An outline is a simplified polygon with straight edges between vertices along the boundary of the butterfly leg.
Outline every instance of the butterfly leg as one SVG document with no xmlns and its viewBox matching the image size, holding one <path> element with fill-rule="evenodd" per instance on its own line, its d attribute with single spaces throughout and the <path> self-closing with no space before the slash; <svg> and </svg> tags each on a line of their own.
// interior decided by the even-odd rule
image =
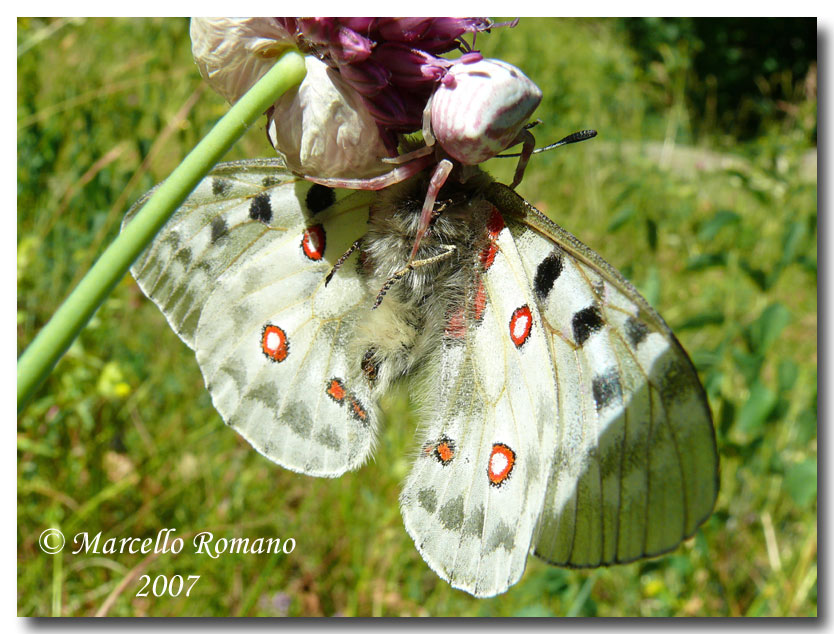
<svg viewBox="0 0 834 634">
<path fill-rule="evenodd" d="M 325 286 L 327 286 L 332 278 L 354 251 L 361 246 L 363 239 L 362 237 L 353 242 L 346 252 L 338 259 L 325 279 Z"/>
<path fill-rule="evenodd" d="M 456 250 L 456 245 L 440 245 L 446 250 L 442 253 L 422 260 L 410 260 L 403 268 L 396 272 L 386 280 L 379 292 L 372 308 L 373 309 L 377 308 L 381 303 L 385 295 L 393 285 L 411 271 L 417 268 L 435 263 L 451 257 Z"/>
</svg>

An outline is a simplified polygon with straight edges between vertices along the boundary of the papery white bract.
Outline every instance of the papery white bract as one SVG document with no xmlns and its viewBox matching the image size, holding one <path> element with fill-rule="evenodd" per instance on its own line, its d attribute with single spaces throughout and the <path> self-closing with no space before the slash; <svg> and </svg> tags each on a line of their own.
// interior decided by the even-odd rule
<svg viewBox="0 0 834 634">
<path fill-rule="evenodd" d="M 196 17 L 191 19 L 190 30 L 193 57 L 203 78 L 228 102 L 234 103 L 258 81 L 271 67 L 282 53 L 294 46 L 294 40 L 281 25 L 272 18 L 261 17 L 251 18 L 206 18 Z"/>
<path fill-rule="evenodd" d="M 668 327 L 617 271 L 506 188 L 478 172 L 464 183 L 447 182 L 432 226 L 407 269 L 428 185 L 427 173 L 380 192 L 333 190 L 291 175 L 278 160 L 223 164 L 201 183 L 131 270 L 143 290 L 160 308 L 183 340 L 194 349 L 214 405 L 225 420 L 271 461 L 303 474 L 332 477 L 360 466 L 370 456 L 378 429 L 377 401 L 395 379 L 410 377 L 424 406 L 416 457 L 400 499 L 405 526 L 430 568 L 454 586 L 481 598 L 504 592 L 521 578 L 529 552 L 560 566 L 594 566 L 626 562 L 668 551 L 694 532 L 711 512 L 717 493 L 717 453 L 709 408 L 694 368 Z"/>
<path fill-rule="evenodd" d="M 307 56 L 305 60 L 307 74 L 299 87 L 289 91 L 275 103 L 269 115 L 267 134 L 273 146 L 284 159 L 288 168 L 297 173 L 316 176 L 320 178 L 367 178 L 389 171 L 391 166 L 380 161 L 387 153 L 376 124 L 370 114 L 363 106 L 358 95 L 337 73 L 315 57 Z"/>
</svg>

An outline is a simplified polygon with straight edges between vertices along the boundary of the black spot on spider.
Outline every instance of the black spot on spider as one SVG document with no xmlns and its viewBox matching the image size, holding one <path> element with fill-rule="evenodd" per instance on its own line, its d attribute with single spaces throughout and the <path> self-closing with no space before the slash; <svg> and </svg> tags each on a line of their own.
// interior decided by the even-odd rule
<svg viewBox="0 0 834 634">
<path fill-rule="evenodd" d="M 646 324 L 633 317 L 629 317 L 625 323 L 625 332 L 632 346 L 636 347 L 646 339 L 648 332 L 648 328 Z"/>
<path fill-rule="evenodd" d="M 211 243 L 214 244 L 224 236 L 226 235 L 228 228 L 226 223 L 223 217 L 217 216 L 212 220 L 211 227 Z"/>
<path fill-rule="evenodd" d="M 616 368 L 610 368 L 603 373 L 593 378 L 592 385 L 592 389 L 596 410 L 599 411 L 607 407 L 622 402 L 622 387 L 620 381 L 618 372 Z"/>
<path fill-rule="evenodd" d="M 320 184 L 314 184 L 308 191 L 305 201 L 308 209 L 311 213 L 315 214 L 320 212 L 334 204 L 335 200 L 335 195 L 334 190 Z"/>
<path fill-rule="evenodd" d="M 537 295 L 541 299 L 546 298 L 562 271 L 563 267 L 563 258 L 561 253 L 554 251 L 540 262 L 537 268 L 534 278 L 534 289 Z"/>
<path fill-rule="evenodd" d="M 223 195 L 230 189 L 231 185 L 230 181 L 220 178 L 214 178 L 212 181 L 212 191 L 213 195 L 219 197 Z"/>
<path fill-rule="evenodd" d="M 262 193 L 252 199 L 250 204 L 249 215 L 251 219 L 267 224 L 272 220 L 272 212 L 269 195 L 266 193 Z"/>
<path fill-rule="evenodd" d="M 601 329 L 604 324 L 602 316 L 599 310 L 596 306 L 589 306 L 575 313 L 572 320 L 572 324 L 575 342 L 580 346 L 584 344 L 591 335 Z"/>
<path fill-rule="evenodd" d="M 275 185 L 279 184 L 280 180 L 275 176 L 269 175 L 262 178 L 262 186 L 267 187 L 271 187 Z"/>
</svg>

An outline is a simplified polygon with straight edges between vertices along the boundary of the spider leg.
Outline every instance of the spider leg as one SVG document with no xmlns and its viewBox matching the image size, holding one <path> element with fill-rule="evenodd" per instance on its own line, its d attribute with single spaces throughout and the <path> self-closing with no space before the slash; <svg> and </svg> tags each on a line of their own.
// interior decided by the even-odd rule
<svg viewBox="0 0 834 634">
<path fill-rule="evenodd" d="M 513 189 L 521 182 L 527 164 L 533 152 L 535 144 L 535 139 L 531 132 L 527 129 L 522 129 L 511 145 L 523 142 L 523 146 L 517 167 L 510 188 Z"/>
<path fill-rule="evenodd" d="M 325 178 L 306 175 L 304 178 L 309 181 L 329 187 L 363 190 L 380 190 L 408 179 L 433 163 L 435 159 L 430 155 L 425 155 L 399 166 L 384 174 L 374 177 L 358 179 Z"/>
<path fill-rule="evenodd" d="M 410 152 L 393 157 L 387 157 L 379 159 L 383 162 L 390 164 L 403 164 L 407 162 L 433 153 L 435 149 L 427 145 Z"/>
<path fill-rule="evenodd" d="M 415 237 L 415 242 L 411 253 L 409 257 L 409 262 L 413 261 L 418 249 L 419 245 L 429 226 L 435 201 L 440 190 L 447 179 L 453 167 L 452 161 L 443 158 L 437 165 L 431 177 L 426 196 L 422 209 L 417 231 Z"/>
</svg>

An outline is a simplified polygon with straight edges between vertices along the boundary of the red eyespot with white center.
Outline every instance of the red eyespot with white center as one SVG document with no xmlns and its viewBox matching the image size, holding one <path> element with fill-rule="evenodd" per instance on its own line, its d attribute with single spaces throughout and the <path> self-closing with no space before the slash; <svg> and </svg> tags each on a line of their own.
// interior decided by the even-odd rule
<svg viewBox="0 0 834 634">
<path fill-rule="evenodd" d="M 324 228 L 319 224 L 310 227 L 306 229 L 302 237 L 301 246 L 304 253 L 307 258 L 314 261 L 321 260 L 324 254 L 326 242 Z"/>
<path fill-rule="evenodd" d="M 271 324 L 267 324 L 262 331 L 262 337 L 261 344 L 262 350 L 266 357 L 273 361 L 279 363 L 283 361 L 287 358 L 289 350 L 289 344 L 287 336 L 284 330 L 277 326 Z"/>
<path fill-rule="evenodd" d="M 532 325 L 532 314 L 529 306 L 525 304 L 514 311 L 509 322 L 509 330 L 510 338 L 518 349 L 528 340 L 531 331 Z"/>
<path fill-rule="evenodd" d="M 516 455 L 514 451 L 508 446 L 502 443 L 494 444 L 489 458 L 487 470 L 489 480 L 491 485 L 496 486 L 500 486 L 508 480 L 514 466 Z"/>
</svg>

